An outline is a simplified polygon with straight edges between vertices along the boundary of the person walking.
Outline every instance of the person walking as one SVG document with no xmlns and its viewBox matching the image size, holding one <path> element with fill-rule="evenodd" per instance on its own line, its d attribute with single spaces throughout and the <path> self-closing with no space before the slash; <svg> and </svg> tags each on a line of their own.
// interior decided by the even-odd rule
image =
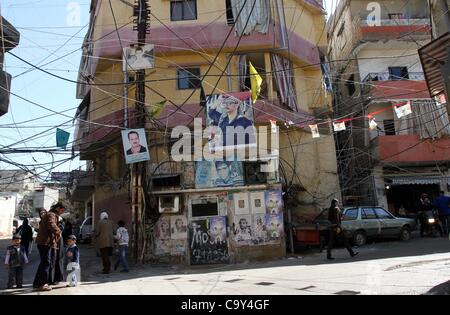
<svg viewBox="0 0 450 315">
<path fill-rule="evenodd" d="M 121 264 L 123 268 L 120 272 L 129 272 L 129 268 L 127 258 L 128 253 L 129 235 L 128 231 L 125 227 L 125 225 L 124 221 L 120 220 L 118 223 L 119 228 L 117 229 L 117 233 L 115 237 L 117 239 L 119 248 L 119 254 L 116 262 L 114 266 L 114 270 L 116 270 L 120 264 Z"/>
<path fill-rule="evenodd" d="M 116 227 L 113 221 L 109 220 L 108 215 L 105 211 L 100 214 L 100 219 L 97 223 L 95 229 L 95 242 L 100 252 L 102 259 L 103 269 L 102 274 L 110 274 L 111 264 L 109 256 L 112 256 L 112 252 L 114 243 L 114 236 L 116 232 Z"/>
<path fill-rule="evenodd" d="M 20 235 L 21 239 L 21 245 L 25 248 L 26 252 L 26 255 L 29 256 L 30 248 L 30 244 L 32 243 L 33 239 L 33 231 L 31 227 L 27 218 L 25 218 L 22 225 L 16 230 L 16 235 Z"/>
<path fill-rule="evenodd" d="M 49 291 L 52 289 L 49 285 L 49 271 L 51 263 L 51 255 L 52 249 L 57 248 L 57 245 L 61 237 L 61 231 L 58 225 L 58 217 L 65 212 L 65 207 L 60 203 L 56 203 L 47 214 L 43 216 L 39 226 L 39 230 L 36 241 L 40 256 L 40 261 L 33 286 L 39 289 L 39 291 Z"/>
<path fill-rule="evenodd" d="M 449 234 L 450 208 L 450 197 L 445 195 L 444 191 L 440 191 L 440 195 L 436 198 L 434 206 L 438 209 L 439 217 L 439 219 L 442 225 L 442 228 L 444 236 L 448 236 Z"/>
<path fill-rule="evenodd" d="M 336 240 L 342 240 L 351 257 L 353 257 L 359 254 L 358 252 L 354 252 L 349 243 L 344 231 L 341 226 L 342 216 L 341 211 L 338 206 L 338 199 L 333 199 L 330 207 L 328 213 L 328 221 L 330 222 L 329 237 L 329 241 L 327 249 L 327 260 L 333 260 L 332 254 L 332 250 Z"/>
<path fill-rule="evenodd" d="M 64 271 L 64 232 L 65 228 L 64 225 L 63 220 L 60 216 L 58 219 L 58 226 L 61 232 L 61 237 L 57 243 L 56 247 L 51 249 L 51 265 L 49 271 L 49 278 L 48 282 L 52 285 L 56 285 L 64 280 L 63 269 Z"/>
</svg>

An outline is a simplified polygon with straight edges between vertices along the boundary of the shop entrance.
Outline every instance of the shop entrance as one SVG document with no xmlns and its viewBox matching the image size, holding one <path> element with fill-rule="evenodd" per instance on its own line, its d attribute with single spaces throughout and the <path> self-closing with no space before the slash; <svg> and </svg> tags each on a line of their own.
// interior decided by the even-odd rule
<svg viewBox="0 0 450 315">
<path fill-rule="evenodd" d="M 387 190 L 387 198 L 389 209 L 393 214 L 398 215 L 399 208 L 403 205 L 407 213 L 416 214 L 420 207 L 420 196 L 424 193 L 428 194 L 433 202 L 439 193 L 439 184 L 429 184 L 419 185 L 411 184 L 409 185 L 402 185 L 390 186 Z"/>
</svg>

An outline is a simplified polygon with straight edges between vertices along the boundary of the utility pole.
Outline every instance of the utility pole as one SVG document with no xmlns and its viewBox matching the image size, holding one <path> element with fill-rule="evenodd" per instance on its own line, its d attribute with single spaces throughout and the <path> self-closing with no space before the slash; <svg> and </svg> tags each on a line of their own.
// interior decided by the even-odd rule
<svg viewBox="0 0 450 315">
<path fill-rule="evenodd" d="M 133 259 L 136 263 L 143 263 L 144 255 L 144 241 L 143 210 L 143 201 L 144 195 L 142 183 L 145 179 L 146 169 L 146 161 L 132 164 L 131 174 L 132 214 L 133 226 L 132 224 L 133 245 L 132 249 Z M 149 17 L 150 13 L 148 0 L 136 0 L 134 8 L 134 21 L 135 25 L 133 29 L 138 31 L 138 46 L 144 46 L 146 41 L 146 35 L 149 34 Z M 136 71 L 136 100 L 135 105 L 137 114 L 136 121 L 136 128 L 145 128 L 146 117 L 145 100 L 145 69 L 141 69 Z"/>
</svg>

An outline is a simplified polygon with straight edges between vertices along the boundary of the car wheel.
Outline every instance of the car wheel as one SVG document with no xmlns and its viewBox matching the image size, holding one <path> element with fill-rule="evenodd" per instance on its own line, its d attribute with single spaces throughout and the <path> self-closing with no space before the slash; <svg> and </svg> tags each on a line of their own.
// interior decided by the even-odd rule
<svg viewBox="0 0 450 315">
<path fill-rule="evenodd" d="M 366 233 L 363 231 L 356 231 L 353 236 L 353 244 L 359 247 L 365 245 L 367 240 Z"/>
<path fill-rule="evenodd" d="M 410 230 L 406 227 L 403 227 L 400 233 L 400 240 L 405 241 L 409 240 L 411 238 L 411 234 Z"/>
</svg>

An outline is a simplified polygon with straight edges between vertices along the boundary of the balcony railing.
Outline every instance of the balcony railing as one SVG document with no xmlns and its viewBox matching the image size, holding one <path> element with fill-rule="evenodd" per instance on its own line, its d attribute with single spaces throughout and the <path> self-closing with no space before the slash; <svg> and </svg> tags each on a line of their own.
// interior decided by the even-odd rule
<svg viewBox="0 0 450 315">
<path fill-rule="evenodd" d="M 376 81 L 388 81 L 403 80 L 407 80 L 420 81 L 425 80 L 424 73 L 422 72 L 408 72 L 408 73 L 407 77 L 400 77 L 393 75 L 388 72 L 381 72 L 377 73 L 370 73 L 364 78 L 363 82 Z"/>
</svg>

